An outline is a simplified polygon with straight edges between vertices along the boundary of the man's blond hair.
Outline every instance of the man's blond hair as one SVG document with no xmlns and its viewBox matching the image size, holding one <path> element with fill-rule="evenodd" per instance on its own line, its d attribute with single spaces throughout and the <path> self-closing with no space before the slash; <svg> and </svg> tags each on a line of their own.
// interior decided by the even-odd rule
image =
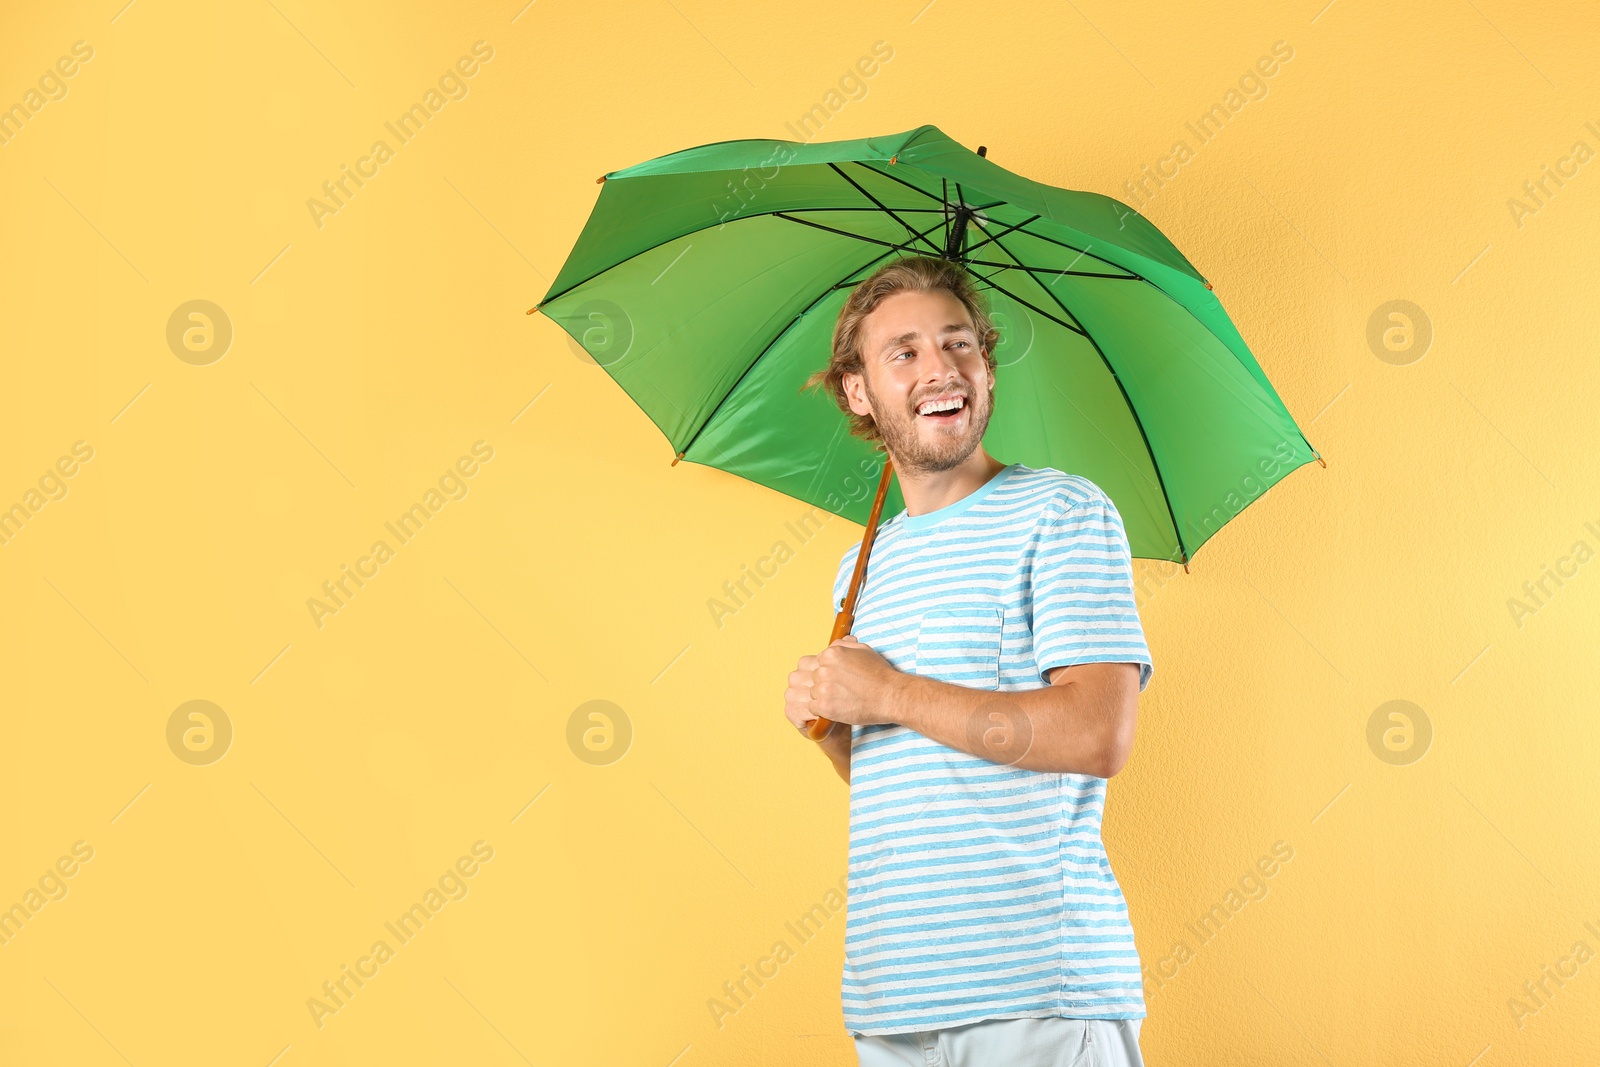
<svg viewBox="0 0 1600 1067">
<path fill-rule="evenodd" d="M 984 299 L 966 269 L 948 260 L 909 255 L 884 265 L 854 288 L 840 311 L 833 335 L 831 356 L 827 365 L 808 378 L 801 391 L 825 388 L 848 419 L 850 434 L 869 442 L 882 443 L 882 437 L 872 415 L 860 415 L 851 410 L 842 380 L 847 373 L 865 375 L 861 345 L 864 320 L 886 297 L 902 291 L 949 292 L 967 308 L 990 372 L 996 368 L 994 350 L 1000 338 Z"/>
</svg>

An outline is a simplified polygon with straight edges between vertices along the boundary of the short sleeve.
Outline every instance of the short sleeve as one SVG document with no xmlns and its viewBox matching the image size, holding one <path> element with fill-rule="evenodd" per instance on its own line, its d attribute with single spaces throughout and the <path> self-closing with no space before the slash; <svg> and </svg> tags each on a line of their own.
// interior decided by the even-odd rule
<svg viewBox="0 0 1600 1067">
<path fill-rule="evenodd" d="M 1091 662 L 1135 662 L 1140 664 L 1139 691 L 1145 690 L 1154 669 L 1135 603 L 1130 549 L 1119 513 L 1110 499 L 1097 489 L 1090 497 L 1075 502 L 1064 497 L 1050 503 L 1035 542 L 1031 571 L 1031 617 L 1035 661 L 1042 680 L 1049 685 L 1048 672 L 1056 667 Z"/>
</svg>

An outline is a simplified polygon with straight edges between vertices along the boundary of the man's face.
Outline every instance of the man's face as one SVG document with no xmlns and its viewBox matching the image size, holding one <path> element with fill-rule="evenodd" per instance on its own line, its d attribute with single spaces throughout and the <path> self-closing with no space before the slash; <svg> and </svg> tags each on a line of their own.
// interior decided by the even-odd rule
<svg viewBox="0 0 1600 1067">
<path fill-rule="evenodd" d="M 952 469 L 967 459 L 981 442 L 992 411 L 994 382 L 966 307 L 949 292 L 902 291 L 885 298 L 863 323 L 861 342 L 864 375 L 846 374 L 844 384 L 851 408 L 855 413 L 872 416 L 897 469 L 930 472 Z M 940 400 L 933 408 L 948 408 L 954 400 L 954 410 L 921 410 Z"/>
</svg>

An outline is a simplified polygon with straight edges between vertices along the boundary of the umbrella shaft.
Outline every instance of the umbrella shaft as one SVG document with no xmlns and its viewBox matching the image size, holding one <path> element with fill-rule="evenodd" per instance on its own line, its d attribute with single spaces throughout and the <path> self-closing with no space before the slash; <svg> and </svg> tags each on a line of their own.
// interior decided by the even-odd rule
<svg viewBox="0 0 1600 1067">
<path fill-rule="evenodd" d="M 958 262 L 964 257 L 964 240 L 967 224 L 973 213 L 967 205 L 961 204 L 956 209 L 955 216 L 943 256 L 947 260 Z"/>
<path fill-rule="evenodd" d="M 879 483 L 857 557 L 849 588 L 836 617 L 829 645 L 848 634 L 853 626 L 856 603 L 865 575 L 882 508 L 893 471 L 892 462 L 885 452 Z M 833 727 L 833 721 L 818 716 L 810 725 L 807 735 L 812 741 L 822 741 Z"/>
</svg>

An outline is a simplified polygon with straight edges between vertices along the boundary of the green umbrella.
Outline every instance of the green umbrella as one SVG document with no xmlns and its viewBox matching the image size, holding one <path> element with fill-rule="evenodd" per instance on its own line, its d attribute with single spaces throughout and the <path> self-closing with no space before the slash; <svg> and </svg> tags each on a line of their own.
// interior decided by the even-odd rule
<svg viewBox="0 0 1600 1067">
<path fill-rule="evenodd" d="M 892 258 L 917 253 L 962 262 L 988 299 L 999 330 L 994 408 L 983 444 L 1002 460 L 1081 474 L 1102 488 L 1117 506 L 1135 557 L 1187 562 L 1216 531 L 1295 468 L 1320 457 L 1300 431 L 1202 275 L 1148 220 L 1112 197 L 1046 186 L 1012 173 L 928 125 L 895 135 L 825 143 L 749 139 L 694 147 L 604 175 L 598 202 L 558 276 L 535 309 L 557 323 L 589 353 L 666 435 L 678 460 L 713 466 L 869 527 L 836 637 L 846 633 L 880 509 L 905 506 L 880 447 L 851 436 L 832 398 L 800 387 L 829 357 L 834 323 L 850 288 Z"/>
</svg>

